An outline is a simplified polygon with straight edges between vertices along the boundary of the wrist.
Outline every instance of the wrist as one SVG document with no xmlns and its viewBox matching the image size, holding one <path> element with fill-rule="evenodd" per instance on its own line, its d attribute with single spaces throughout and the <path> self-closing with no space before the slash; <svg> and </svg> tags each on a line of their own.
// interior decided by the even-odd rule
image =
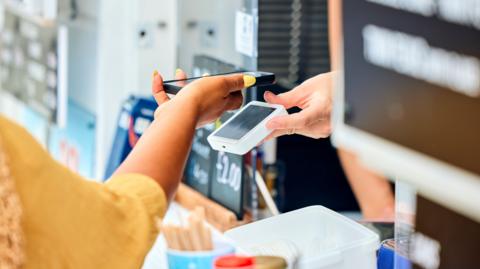
<svg viewBox="0 0 480 269">
<path fill-rule="evenodd" d="M 198 122 L 201 114 L 201 105 L 197 98 L 187 95 L 185 96 L 177 96 L 180 98 L 174 98 L 173 101 L 175 101 L 175 106 L 183 112 L 180 113 L 185 113 L 189 115 L 189 117 L 190 117 L 196 121 L 194 122 Z"/>
</svg>

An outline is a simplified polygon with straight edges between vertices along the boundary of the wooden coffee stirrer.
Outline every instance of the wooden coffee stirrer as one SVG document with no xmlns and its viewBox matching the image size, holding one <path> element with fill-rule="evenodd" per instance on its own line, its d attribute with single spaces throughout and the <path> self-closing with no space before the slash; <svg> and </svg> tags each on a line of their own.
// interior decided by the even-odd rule
<svg viewBox="0 0 480 269">
<path fill-rule="evenodd" d="M 205 210 L 199 207 L 192 211 L 188 218 L 188 224 L 185 226 L 180 226 L 159 224 L 160 228 L 159 229 L 163 234 L 169 249 L 184 251 L 209 251 L 213 249 L 212 234 L 209 227 L 205 226 Z"/>
</svg>

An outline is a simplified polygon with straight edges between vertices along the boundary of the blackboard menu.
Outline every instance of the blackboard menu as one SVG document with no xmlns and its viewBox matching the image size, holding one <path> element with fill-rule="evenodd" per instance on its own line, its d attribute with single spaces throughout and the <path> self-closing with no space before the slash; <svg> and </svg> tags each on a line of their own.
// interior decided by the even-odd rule
<svg viewBox="0 0 480 269">
<path fill-rule="evenodd" d="M 212 160 L 215 160 L 217 156 L 217 152 L 212 149 L 208 143 L 207 138 L 215 129 L 215 124 L 211 124 L 196 131 L 191 151 L 189 157 L 185 176 L 187 184 L 208 197 L 210 194 L 210 179 L 212 176 L 213 171 Z"/>
<path fill-rule="evenodd" d="M 214 151 L 217 153 L 215 159 L 212 159 L 213 168 L 212 169 L 212 179 L 210 183 L 211 189 L 210 197 L 232 211 L 236 213 L 239 218 L 241 217 L 243 210 L 243 187 L 245 174 L 244 163 L 244 158 L 245 157 L 229 153 Z M 226 113 L 221 117 L 221 122 L 224 122 L 234 114 L 232 113 Z"/>
</svg>

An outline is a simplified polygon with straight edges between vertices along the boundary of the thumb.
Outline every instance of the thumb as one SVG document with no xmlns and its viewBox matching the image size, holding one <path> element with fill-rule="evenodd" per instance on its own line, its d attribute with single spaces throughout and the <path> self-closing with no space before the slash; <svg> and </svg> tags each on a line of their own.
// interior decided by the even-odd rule
<svg viewBox="0 0 480 269">
<path fill-rule="evenodd" d="M 166 102 L 170 100 L 163 88 L 163 78 L 159 75 L 157 71 L 155 71 L 153 75 L 152 90 L 153 97 L 154 97 L 156 101 L 159 106 Z"/>
<path fill-rule="evenodd" d="M 295 106 L 296 106 L 296 100 L 295 96 L 292 91 L 291 91 L 277 95 L 267 90 L 264 94 L 264 98 L 268 103 L 273 104 L 278 104 L 282 105 L 287 109 L 291 108 Z"/>
</svg>

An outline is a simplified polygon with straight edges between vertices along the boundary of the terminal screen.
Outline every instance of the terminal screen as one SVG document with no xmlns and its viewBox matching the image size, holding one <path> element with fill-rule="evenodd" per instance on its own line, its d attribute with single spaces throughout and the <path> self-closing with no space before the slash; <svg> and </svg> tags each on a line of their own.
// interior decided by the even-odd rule
<svg viewBox="0 0 480 269">
<path fill-rule="evenodd" d="M 276 110 L 273 108 L 261 106 L 249 105 L 251 106 L 246 107 L 243 111 L 235 116 L 233 120 L 222 126 L 220 130 L 216 134 L 216 136 L 222 137 L 230 139 L 238 140 L 245 136 L 248 132 L 254 128 L 272 113 Z"/>
</svg>

